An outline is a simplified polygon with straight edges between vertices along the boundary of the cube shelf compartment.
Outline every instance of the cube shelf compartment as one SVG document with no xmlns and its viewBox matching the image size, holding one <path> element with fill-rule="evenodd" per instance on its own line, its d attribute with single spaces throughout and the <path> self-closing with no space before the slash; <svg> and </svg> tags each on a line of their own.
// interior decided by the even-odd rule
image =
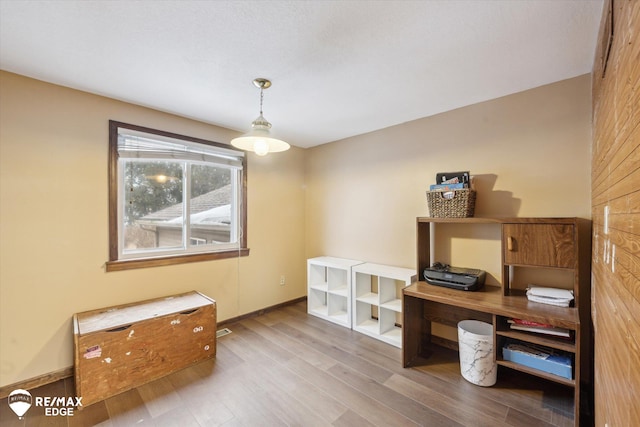
<svg viewBox="0 0 640 427">
<path fill-rule="evenodd" d="M 351 328 L 351 267 L 362 263 L 361 261 L 331 257 L 318 257 L 307 260 L 308 307 L 308 313 L 340 325 Z"/>
<path fill-rule="evenodd" d="M 402 307 L 402 289 L 410 285 L 416 277 L 416 270 L 370 263 L 364 263 L 352 267 L 353 304 L 352 311 L 352 329 L 397 347 L 402 347 L 401 317 Z"/>
</svg>

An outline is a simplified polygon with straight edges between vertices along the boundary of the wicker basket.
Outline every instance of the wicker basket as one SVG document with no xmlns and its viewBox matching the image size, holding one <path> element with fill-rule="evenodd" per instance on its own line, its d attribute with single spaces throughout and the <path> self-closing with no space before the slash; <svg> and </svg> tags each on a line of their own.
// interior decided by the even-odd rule
<svg viewBox="0 0 640 427">
<path fill-rule="evenodd" d="M 458 218 L 473 217 L 474 213 L 476 194 L 475 190 L 464 189 L 459 190 L 454 190 L 454 197 L 450 199 L 444 197 L 443 191 L 428 191 L 426 192 L 430 215 L 430 217 L 445 218 Z"/>
</svg>

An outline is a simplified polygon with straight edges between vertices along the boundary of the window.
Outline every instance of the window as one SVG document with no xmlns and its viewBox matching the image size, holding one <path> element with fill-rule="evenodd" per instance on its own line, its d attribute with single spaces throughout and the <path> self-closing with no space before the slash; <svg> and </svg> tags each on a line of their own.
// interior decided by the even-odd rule
<svg viewBox="0 0 640 427">
<path fill-rule="evenodd" d="M 110 250 L 107 271 L 163 265 L 248 255 L 246 243 L 246 160 L 243 152 L 218 143 L 117 122 L 110 120 L 109 151 L 109 198 Z"/>
</svg>

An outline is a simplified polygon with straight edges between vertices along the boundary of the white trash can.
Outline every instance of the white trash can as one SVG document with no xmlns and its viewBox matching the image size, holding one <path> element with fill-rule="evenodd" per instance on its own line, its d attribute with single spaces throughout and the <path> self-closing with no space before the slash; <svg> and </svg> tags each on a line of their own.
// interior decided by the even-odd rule
<svg viewBox="0 0 640 427">
<path fill-rule="evenodd" d="M 493 344 L 493 325 L 484 322 L 473 320 L 465 320 L 458 323 L 458 335 L 460 366 L 461 374 L 467 381 L 480 386 L 491 386 L 496 383 L 497 375 L 497 365 L 494 359 Z"/>
</svg>

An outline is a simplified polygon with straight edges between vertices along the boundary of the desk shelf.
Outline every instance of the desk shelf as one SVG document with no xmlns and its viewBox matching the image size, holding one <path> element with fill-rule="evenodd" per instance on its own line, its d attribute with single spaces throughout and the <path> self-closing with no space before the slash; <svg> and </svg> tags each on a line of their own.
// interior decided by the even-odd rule
<svg viewBox="0 0 640 427">
<path fill-rule="evenodd" d="M 522 318 L 524 316 L 529 320 L 545 323 L 574 330 L 580 322 L 577 309 L 573 307 L 566 308 L 532 302 L 523 295 L 514 291 L 514 295 L 504 295 L 501 287 L 488 285 L 483 287 L 481 291 L 471 292 L 461 291 L 432 285 L 423 281 L 419 281 L 404 289 L 404 294 L 456 307 L 463 307 L 468 309 L 486 313 L 490 313 L 506 317 Z"/>
<path fill-rule="evenodd" d="M 546 335 L 541 333 L 529 332 L 510 329 L 508 321 L 509 317 L 500 316 L 496 316 L 495 331 L 497 341 L 501 343 L 506 339 L 530 343 L 547 347 L 569 353 L 575 354 L 577 350 L 575 339 L 575 330 L 580 327 L 578 323 L 574 323 L 572 327 L 568 328 L 571 332 L 571 336 L 567 338 L 550 335 Z"/>
<path fill-rule="evenodd" d="M 469 227 L 492 227 L 492 233 L 499 231 L 501 247 L 495 255 L 502 264 L 498 286 L 487 285 L 477 292 L 468 292 L 435 286 L 419 280 L 403 290 L 403 361 L 405 368 L 420 363 L 428 356 L 433 343 L 443 344 L 448 347 L 457 348 L 457 343 L 431 335 L 431 322 L 454 326 L 458 320 L 474 319 L 492 323 L 494 331 L 494 355 L 498 365 L 574 388 L 574 422 L 580 426 L 580 397 L 584 386 L 588 390 L 592 376 L 590 360 L 592 349 L 590 323 L 590 221 L 574 218 L 417 218 L 417 263 L 419 275 L 433 260 L 433 252 L 439 247 L 434 240 L 434 232 L 438 224 L 451 224 Z M 568 353 L 573 361 L 573 379 L 568 379 L 517 363 L 502 359 L 502 348 L 507 341 L 538 345 Z M 560 287 L 573 291 L 575 300 L 573 307 L 559 307 L 529 301 L 522 290 L 530 283 L 545 286 Z M 572 336 L 568 339 L 510 329 L 508 321 L 511 317 L 550 325 L 570 330 Z M 551 285 L 537 282 L 547 280 L 558 280 Z"/>
<path fill-rule="evenodd" d="M 576 384 L 575 380 L 568 379 L 533 368 L 527 367 L 527 366 L 509 361 L 499 359 L 496 361 L 498 365 L 503 366 L 522 372 L 542 378 L 551 381 L 562 384 L 569 387 L 575 388 Z"/>
</svg>

